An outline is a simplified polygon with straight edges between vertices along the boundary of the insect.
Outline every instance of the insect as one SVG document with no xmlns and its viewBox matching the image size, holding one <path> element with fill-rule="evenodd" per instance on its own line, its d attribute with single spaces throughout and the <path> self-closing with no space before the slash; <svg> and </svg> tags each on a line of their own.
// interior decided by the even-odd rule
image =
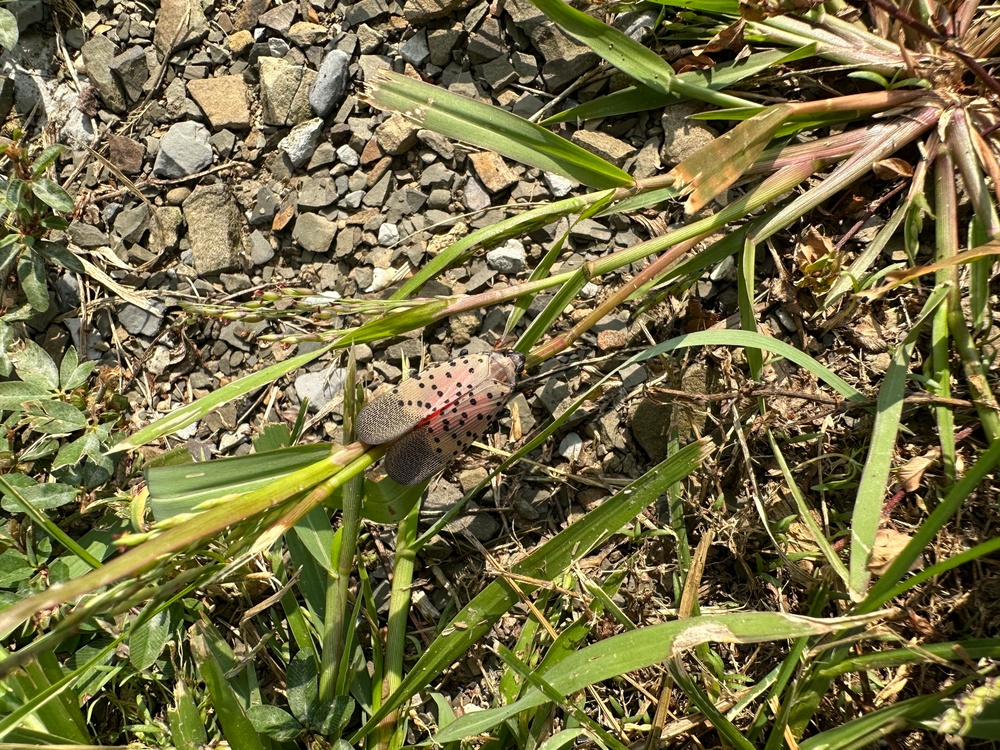
<svg viewBox="0 0 1000 750">
<path fill-rule="evenodd" d="M 500 412 L 513 390 L 525 360 L 524 355 L 511 349 L 483 354 L 470 354 L 429 368 L 367 404 L 359 414 L 356 426 L 358 438 L 367 445 L 378 445 L 393 441 L 385 453 L 385 470 L 393 480 L 402 485 L 418 484 L 441 470 L 483 435 Z"/>
</svg>

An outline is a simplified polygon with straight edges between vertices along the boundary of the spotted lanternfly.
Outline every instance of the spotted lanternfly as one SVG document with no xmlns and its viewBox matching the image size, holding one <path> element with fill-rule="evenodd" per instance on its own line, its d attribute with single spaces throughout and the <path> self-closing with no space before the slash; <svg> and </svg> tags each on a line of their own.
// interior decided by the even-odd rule
<svg viewBox="0 0 1000 750">
<path fill-rule="evenodd" d="M 393 441 L 385 453 L 385 470 L 392 479 L 402 485 L 418 484 L 441 470 L 483 435 L 501 411 L 514 388 L 525 361 L 524 355 L 512 349 L 488 353 L 468 355 L 429 368 L 367 404 L 358 416 L 356 426 L 358 438 L 368 445 L 379 445 Z"/>
</svg>

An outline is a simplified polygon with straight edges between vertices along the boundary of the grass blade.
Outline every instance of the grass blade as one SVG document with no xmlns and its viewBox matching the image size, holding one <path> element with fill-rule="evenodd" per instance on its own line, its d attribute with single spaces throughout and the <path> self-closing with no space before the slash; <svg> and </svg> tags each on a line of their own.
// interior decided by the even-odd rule
<svg viewBox="0 0 1000 750">
<path fill-rule="evenodd" d="M 519 162 L 567 177 L 595 189 L 617 188 L 631 185 L 634 181 L 628 174 L 597 156 L 533 123 L 503 110 L 390 71 L 379 70 L 374 76 L 365 97 L 367 102 L 378 108 L 402 113 L 421 126 L 453 139 L 495 152 Z"/>
<path fill-rule="evenodd" d="M 667 660 L 682 652 L 702 643 L 757 643 L 829 634 L 850 626 L 863 625 L 869 618 L 838 618 L 822 619 L 767 612 L 740 612 L 710 615 L 664 623 L 616 635 L 577 651 L 546 673 L 546 681 L 562 694 L 567 695 L 589 685 Z M 442 743 L 468 737 L 485 731 L 522 711 L 545 703 L 548 699 L 538 689 L 529 689 L 523 698 L 508 706 L 466 714 L 438 733 L 434 740 Z"/>
<path fill-rule="evenodd" d="M 532 0 L 533 4 L 566 33 L 584 44 L 609 63 L 641 83 L 663 94 L 679 94 L 722 107 L 754 106 L 752 102 L 679 79 L 672 68 L 658 54 L 615 29 L 559 0 Z"/>
<path fill-rule="evenodd" d="M 879 391 L 876 416 L 870 439 L 870 448 L 858 490 L 851 524 L 850 583 L 849 590 L 854 601 L 861 601 L 867 590 L 871 575 L 868 565 L 881 519 L 884 499 L 902 413 L 904 392 L 911 357 L 923 324 L 946 299 L 950 291 L 950 285 L 939 287 L 931 294 L 913 327 L 896 351 Z"/>
<path fill-rule="evenodd" d="M 682 479 L 695 469 L 711 452 L 711 442 L 700 440 L 683 448 L 629 486 L 542 545 L 514 566 L 512 573 L 541 580 L 553 580 L 574 561 L 580 559 L 608 538 L 664 492 L 669 485 Z M 397 691 L 392 694 L 351 740 L 353 745 L 372 731 L 382 719 L 423 688 L 492 628 L 494 623 L 519 600 L 519 594 L 504 580 L 495 580 L 466 605 L 424 653 L 405 678 Z M 521 585 L 522 592 L 531 592 L 532 586 Z"/>
</svg>

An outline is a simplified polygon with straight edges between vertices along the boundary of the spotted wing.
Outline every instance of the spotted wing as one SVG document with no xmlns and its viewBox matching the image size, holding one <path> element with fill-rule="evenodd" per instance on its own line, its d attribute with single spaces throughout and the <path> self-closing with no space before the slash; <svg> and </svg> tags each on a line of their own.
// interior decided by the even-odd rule
<svg viewBox="0 0 1000 750">
<path fill-rule="evenodd" d="M 369 445 L 379 445 L 400 437 L 424 421 L 430 419 L 471 394 L 474 389 L 491 378 L 490 354 L 482 354 L 463 357 L 427 368 L 420 374 L 401 383 L 385 394 L 369 402 L 359 414 L 356 425 L 358 439 Z"/>
<path fill-rule="evenodd" d="M 501 412 L 513 389 L 511 384 L 490 380 L 475 388 L 468 395 L 422 423 L 390 445 L 385 455 L 385 471 L 393 480 L 402 485 L 415 485 L 431 477 L 465 452 L 471 444 L 481 438 Z"/>
</svg>

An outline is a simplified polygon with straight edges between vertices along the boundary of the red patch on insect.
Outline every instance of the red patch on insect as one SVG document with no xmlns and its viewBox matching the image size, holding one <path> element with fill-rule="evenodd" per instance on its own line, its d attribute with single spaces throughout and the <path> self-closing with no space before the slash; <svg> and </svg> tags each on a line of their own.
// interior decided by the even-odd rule
<svg viewBox="0 0 1000 750">
<path fill-rule="evenodd" d="M 514 388 L 525 363 L 524 355 L 511 349 L 483 354 L 467 355 L 429 368 L 367 404 L 358 416 L 356 428 L 359 440 L 370 445 L 390 444 L 385 455 L 385 470 L 392 479 L 402 485 L 418 484 L 441 470 L 483 435 L 502 410 Z"/>
</svg>

